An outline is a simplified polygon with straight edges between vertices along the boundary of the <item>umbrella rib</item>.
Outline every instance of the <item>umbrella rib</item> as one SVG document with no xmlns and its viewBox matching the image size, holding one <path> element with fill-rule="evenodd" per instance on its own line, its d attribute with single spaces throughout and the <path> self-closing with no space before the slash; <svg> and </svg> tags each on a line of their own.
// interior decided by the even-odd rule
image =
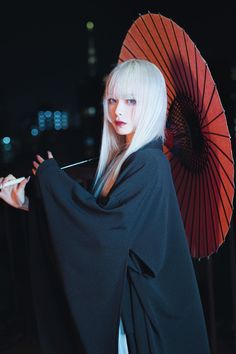
<svg viewBox="0 0 236 354">
<path fill-rule="evenodd" d="M 233 207 L 229 197 L 228 194 L 227 190 L 226 190 L 223 182 L 220 175 L 219 176 L 219 172 L 217 166 L 216 167 L 215 162 L 213 158 L 212 160 L 208 162 L 211 164 L 211 168 L 212 167 L 212 163 L 213 163 L 215 170 L 218 176 L 222 183 L 223 188 L 227 198 L 229 204 L 231 208 Z M 224 211 L 225 217 L 227 221 L 228 224 L 228 226 L 230 222 L 227 215 L 223 201 L 221 195 L 221 194 L 217 183 L 216 185 L 217 189 L 222 206 Z M 216 178 L 214 174 L 214 179 Z M 215 181 L 216 183 L 216 180 Z"/>
<path fill-rule="evenodd" d="M 185 80 L 184 81 L 183 79 L 183 81 L 185 88 L 186 94 L 188 91 L 188 89 L 186 89 L 185 81 L 186 80 L 188 85 L 187 75 L 186 74 L 185 67 L 184 65 L 182 56 L 180 50 L 179 43 L 178 43 L 176 34 L 174 26 L 172 21 L 171 20 L 171 25 L 173 30 L 175 39 L 179 53 L 179 54 L 181 61 L 185 76 Z M 183 31 L 184 33 L 184 30 Z"/>
<path fill-rule="evenodd" d="M 205 228 L 204 226 L 205 232 L 204 230 L 205 236 L 205 237 L 206 243 L 205 241 L 206 248 L 206 252 L 207 256 L 209 254 L 208 241 L 209 234 L 212 234 L 208 232 L 207 223 L 207 211 L 206 207 L 207 203 L 207 195 L 206 188 L 205 177 L 205 173 L 202 174 L 202 179 L 203 195 L 204 200 L 203 204 L 204 208 L 204 213 L 205 217 L 204 224 Z"/>
<path fill-rule="evenodd" d="M 200 209 L 199 207 L 201 206 L 200 201 L 200 175 L 197 175 L 196 178 L 198 182 L 198 186 L 197 190 L 198 194 L 198 204 L 196 203 L 197 208 L 196 209 L 198 208 L 197 217 L 198 220 L 196 220 L 196 225 L 198 225 L 198 228 L 195 229 L 196 232 L 195 233 L 197 237 L 199 237 L 200 229 Z M 200 254 L 200 242 L 198 242 L 198 254 Z"/>
<path fill-rule="evenodd" d="M 215 159 L 218 161 L 222 168 L 225 174 L 233 189 L 234 189 L 234 184 L 233 186 L 232 182 L 229 177 L 222 164 L 215 154 L 214 150 L 209 146 L 210 152 L 211 150 L 210 154 L 213 160 L 215 168 L 216 168 L 216 171 L 220 180 L 221 180 L 223 188 L 227 197 L 230 207 L 233 208 L 232 200 L 231 202 L 229 196 L 222 179 L 219 173 L 219 170 L 216 165 L 215 167 Z M 213 156 L 213 154 L 215 158 L 214 160 Z"/>
<path fill-rule="evenodd" d="M 230 178 L 224 167 L 219 159 L 217 159 L 217 155 L 216 157 L 214 150 L 209 146 L 209 148 L 212 152 L 214 155 L 216 160 L 217 160 L 225 174 L 225 175 L 227 178 L 233 190 L 234 190 L 234 184 Z M 229 202 L 232 208 L 232 202 L 230 202 L 230 200 L 228 196 L 227 192 L 226 192 Z M 223 181 L 221 179 L 222 183 L 224 189 L 225 188 L 224 185 Z M 217 168 L 217 173 L 219 173 L 218 170 Z"/>
<path fill-rule="evenodd" d="M 168 40 L 170 46 L 172 51 L 173 56 L 175 59 L 176 64 L 178 68 L 179 73 L 184 89 L 186 95 L 187 91 L 185 83 L 181 74 L 181 71 L 178 60 L 177 59 L 176 55 L 173 49 L 171 42 L 167 33 L 167 30 L 166 33 Z M 171 23 L 172 30 L 174 34 L 175 41 L 180 55 L 180 52 L 177 40 L 176 35 L 174 28 L 174 26 L 172 20 L 170 20 L 170 25 Z M 162 22 L 164 29 L 165 27 L 163 23 L 163 20 Z"/>
<path fill-rule="evenodd" d="M 221 137 L 229 139 L 229 136 L 227 135 L 217 133 L 213 132 L 206 131 L 208 132 L 204 132 L 204 136 L 205 134 L 209 135 L 212 135 Z"/>
<path fill-rule="evenodd" d="M 139 28 L 136 23 L 133 24 L 137 27 L 136 28 L 144 41 L 152 53 L 154 57 L 159 64 L 164 73 L 165 73 L 166 77 L 168 77 L 169 82 L 171 83 L 171 81 L 163 67 L 160 63 L 157 57 L 150 46 L 149 45 L 149 44 L 146 39 L 143 35 L 143 34 Z M 130 35 L 135 42 L 137 46 L 141 49 L 141 48 L 138 43 L 131 34 Z M 165 64 L 165 61 L 162 56 L 162 55 L 159 50 L 158 48 L 159 53 L 161 56 Z M 175 87 L 173 86 L 172 86 L 173 88 Z"/>
<path fill-rule="evenodd" d="M 207 185 L 207 191 L 209 203 L 210 207 L 211 217 L 213 228 L 213 233 L 215 244 L 215 248 L 217 248 L 218 247 L 216 238 L 216 234 L 217 234 L 215 225 L 214 221 L 215 219 L 213 213 L 213 209 L 212 200 L 210 192 L 211 189 L 209 185 L 209 181 L 207 177 L 206 179 Z M 210 184 L 212 187 L 212 180 L 209 169 L 209 166 L 207 166 L 208 175 L 211 183 Z"/>
<path fill-rule="evenodd" d="M 185 184 L 184 179 L 186 174 L 186 179 L 188 182 L 190 179 L 191 183 L 191 187 L 192 185 L 192 179 L 189 178 L 189 176 L 190 172 L 186 170 L 185 169 L 184 176 L 184 177 L 182 181 L 180 181 L 184 183 L 181 183 L 185 188 L 186 191 L 187 189 L 186 187 L 188 183 L 186 182 Z M 191 203 L 187 203 L 188 205 L 188 207 L 185 208 L 185 212 L 183 216 L 184 223 L 186 226 L 187 212 L 189 210 L 189 204 Z M 182 210 L 182 206 L 184 202 L 185 197 L 185 195 L 187 199 L 187 194 L 188 193 L 183 193 L 183 197 L 181 201 L 180 202 L 180 207 Z M 191 198 L 188 198 L 188 202 L 190 202 Z M 190 191 L 192 191 L 192 188 L 190 188 Z M 187 172 L 187 176 L 186 173 L 186 171 Z"/>
<path fill-rule="evenodd" d="M 174 158 L 175 157 L 176 158 L 176 162 L 174 166 L 172 163 L 172 171 L 175 172 L 175 169 L 178 164 L 178 159 L 173 155 L 173 156 L 171 161 L 171 163 Z"/>
<path fill-rule="evenodd" d="M 227 230 L 229 227 L 230 221 L 227 216 L 223 202 L 221 196 L 218 185 L 216 183 L 215 177 L 212 171 L 211 171 L 213 175 L 213 177 L 215 181 L 216 188 L 218 193 L 219 198 L 218 202 L 220 201 L 223 208 L 224 213 L 227 224 Z M 216 208 L 218 216 L 219 222 L 220 227 L 222 236 L 222 241 L 224 241 L 226 234 L 225 236 L 222 228 L 222 226 L 221 219 L 219 213 L 219 208 Z M 216 195 L 215 197 L 215 203 L 217 206 Z M 216 166 L 215 169 L 216 170 L 217 170 Z"/>
<path fill-rule="evenodd" d="M 223 233 L 221 221 L 219 213 L 219 208 L 218 208 L 216 192 L 215 191 L 213 187 L 212 191 L 213 190 L 214 201 L 215 209 L 217 213 L 219 223 L 221 232 L 222 242 L 224 239 L 224 233 Z M 212 174 L 212 170 L 210 169 L 209 169 L 211 181 L 211 187 L 214 184 L 212 178 L 215 179 L 214 174 Z M 219 195 L 219 191 L 217 189 L 217 191 Z"/>
<path fill-rule="evenodd" d="M 165 60 L 165 63 L 173 80 L 180 91 L 183 91 L 183 86 L 181 85 L 181 81 L 180 81 L 175 69 L 175 67 L 173 64 L 173 70 L 175 74 L 176 75 L 173 75 Z M 153 19 L 153 18 L 149 12 L 149 15 L 154 26 L 157 34 L 161 42 L 167 56 L 171 64 L 171 59 L 168 52 L 164 42 L 163 41 L 159 33 L 155 22 Z M 161 22 L 165 32 L 167 38 L 171 48 L 173 54 L 173 50 L 167 33 L 166 28 L 164 24 L 160 15 L 159 15 Z M 155 45 L 158 50 L 156 42 L 153 39 L 153 41 Z M 176 78 L 178 82 L 178 85 L 175 81 Z M 177 63 L 175 56 L 174 56 L 176 63 Z"/>
<path fill-rule="evenodd" d="M 195 94 L 194 90 L 193 79 L 191 71 L 191 68 L 189 54 L 187 44 L 186 38 L 186 34 L 184 31 L 184 40 L 187 56 L 189 69 L 191 82 L 192 90 L 192 95 L 193 93 L 192 97 L 195 102 Z"/>
<path fill-rule="evenodd" d="M 196 82 L 197 92 L 197 97 L 196 104 L 198 108 L 199 106 L 199 82 L 198 78 L 199 80 L 198 76 L 199 72 L 198 74 L 198 68 L 197 57 L 196 52 L 197 48 L 195 44 L 194 48 L 195 62 L 196 78 L 197 84 Z"/>
<path fill-rule="evenodd" d="M 228 159 L 228 161 L 234 165 L 234 163 L 233 159 L 228 156 L 222 149 L 211 140 L 207 137 L 205 135 L 205 140 L 213 144 L 216 148 L 217 149 Z M 220 161 L 219 159 L 219 163 L 221 163 Z M 209 144 L 208 145 L 209 147 Z M 223 166 L 222 167 L 223 169 Z"/>
<path fill-rule="evenodd" d="M 177 195 L 179 195 L 181 186 L 181 185 L 185 184 L 183 183 L 185 176 L 185 172 L 187 171 L 183 169 L 181 165 L 177 165 L 179 166 L 179 169 L 177 173 L 175 174 L 178 176 L 178 180 L 177 177 L 175 178 L 176 190 Z M 180 176 L 181 171 L 181 169 L 183 173 Z M 181 202 L 181 209 L 182 207 L 182 200 Z"/>
<path fill-rule="evenodd" d="M 132 39 L 139 48 L 143 54 L 146 59 L 148 60 L 148 58 L 146 54 L 136 41 L 134 37 L 129 33 L 128 33 L 131 37 Z M 133 56 L 131 57 L 135 57 L 136 59 L 136 55 L 129 49 L 131 48 L 128 48 L 124 43 L 123 46 L 128 52 L 129 50 L 129 53 Z"/>
<path fill-rule="evenodd" d="M 186 79 L 188 90 L 188 91 L 191 97 L 191 90 L 189 84 L 188 78 L 185 65 L 184 66 L 183 60 L 182 60 L 182 64 L 183 66 Z M 183 39 L 183 43 L 184 42 L 187 55 L 188 57 L 188 54 L 186 44 L 185 32 L 182 28 Z M 182 59 L 182 57 L 180 58 Z"/>
<path fill-rule="evenodd" d="M 154 39 L 152 34 L 143 18 L 141 16 L 141 19 L 144 25 L 152 40 L 162 59 L 170 75 L 175 83 L 176 86 L 179 86 L 176 83 L 175 78 L 171 73 L 170 69 L 158 46 Z M 160 39 L 161 39 L 158 31 L 157 30 L 155 24 L 154 24 L 156 31 Z M 156 56 L 153 51 L 152 52 L 156 59 L 158 61 Z M 153 23 L 154 23 L 152 18 L 150 14 L 149 15 Z M 162 39 L 161 41 L 162 43 L 164 48 L 166 49 L 162 41 Z M 169 59 L 170 59 L 167 52 L 166 53 L 167 55 Z M 175 88 L 174 84 L 172 87 Z"/>
<path fill-rule="evenodd" d="M 203 206 L 203 204 L 201 202 L 201 195 L 202 197 L 201 190 L 202 185 L 201 182 L 201 174 L 199 174 L 198 177 L 199 181 L 198 196 L 198 214 L 197 212 L 198 218 L 198 232 L 197 236 L 199 240 L 198 245 L 198 252 L 200 255 L 201 250 L 204 246 L 202 241 L 205 239 L 202 237 L 201 226 L 201 214 Z"/>
<path fill-rule="evenodd" d="M 168 100 L 172 100 L 174 98 L 174 94 L 171 90 L 167 84 L 166 85 L 168 89 L 167 92 L 167 97 L 170 99 Z M 136 58 L 136 55 L 124 44 L 123 43 L 123 48 L 125 48 L 131 55 L 131 56 Z M 148 60 L 148 58 L 140 46 L 139 48 L 142 52 L 147 60 Z M 120 57 L 119 56 L 119 61 L 120 59 L 123 63 L 125 61 Z M 169 94 L 170 91 L 172 94 L 172 98 Z M 134 41 L 136 40 L 130 35 Z M 139 44 L 135 42 L 137 45 Z"/>
<path fill-rule="evenodd" d="M 194 203 L 193 206 L 193 211 L 192 215 L 193 215 L 192 219 L 190 232 L 191 238 L 190 243 L 191 241 L 191 247 L 192 249 L 193 235 L 194 225 L 194 221 L 195 209 L 196 203 Z M 197 195 L 196 194 L 196 182 L 195 180 L 194 187 L 195 188 L 191 188 L 191 193 L 193 190 L 193 196 Z"/>
<path fill-rule="evenodd" d="M 204 77 L 203 86 L 202 103 L 201 101 L 200 115 L 201 114 L 203 109 L 203 105 L 205 93 L 206 84 L 206 80 L 207 66 L 205 65 Z"/>
<path fill-rule="evenodd" d="M 206 117 L 210 107 L 211 103 L 213 99 L 213 97 L 215 93 L 216 89 L 216 85 L 214 85 L 211 95 L 210 100 L 207 107 L 206 111 L 203 117 L 201 117 L 200 122 L 201 123 L 203 122 Z"/>
<path fill-rule="evenodd" d="M 172 94 L 173 97 L 175 97 L 175 95 L 172 90 L 171 87 L 173 88 L 174 90 L 174 86 L 173 86 L 169 77 L 165 70 L 161 64 L 153 51 L 149 46 L 149 45 L 144 37 L 142 33 L 136 24 L 134 24 L 148 47 L 149 47 L 152 53 L 155 58 L 161 69 L 168 79 L 169 83 L 172 85 L 169 87 L 166 82 L 166 84 L 169 90 Z M 146 54 L 140 46 L 139 44 L 130 32 L 128 32 L 128 33 L 136 45 L 141 51 L 144 55 L 147 60 L 151 61 L 147 56 Z M 136 56 L 131 53 L 135 58 Z"/>
<path fill-rule="evenodd" d="M 202 226 L 202 222 L 201 215 L 202 210 L 204 207 L 202 201 L 203 196 L 202 189 L 202 176 L 200 173 L 198 176 L 199 181 L 198 192 L 198 222 L 199 228 L 198 232 L 199 236 L 198 238 L 199 242 L 198 244 L 199 250 L 198 252 L 200 255 L 201 249 L 205 247 L 203 234 L 201 226 Z"/>
<path fill-rule="evenodd" d="M 211 235 L 210 245 L 212 238 L 214 241 L 214 250 L 218 248 L 217 244 L 216 235 L 216 231 L 214 222 L 212 201 L 210 195 L 210 189 L 209 182 L 207 176 L 208 170 L 204 170 L 202 177 L 203 193 L 204 197 L 205 213 L 205 231 L 206 249 L 206 253 L 208 256 L 210 251 L 209 242 L 209 238 Z M 210 206 L 210 212 L 211 216 L 210 221 L 211 228 L 209 232 L 208 226 L 207 207 L 209 204 Z"/>
<path fill-rule="evenodd" d="M 217 119 L 223 114 L 225 113 L 223 109 L 219 114 L 216 115 L 218 116 L 216 116 L 210 121 L 206 124 L 202 126 L 202 130 L 203 129 L 208 126 Z"/>
</svg>

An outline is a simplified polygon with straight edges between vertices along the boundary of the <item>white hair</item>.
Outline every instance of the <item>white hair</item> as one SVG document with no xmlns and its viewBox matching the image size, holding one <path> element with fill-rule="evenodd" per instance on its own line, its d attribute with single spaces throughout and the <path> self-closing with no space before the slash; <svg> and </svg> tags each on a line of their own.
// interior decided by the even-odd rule
<svg viewBox="0 0 236 354">
<path fill-rule="evenodd" d="M 129 155 L 137 150 L 149 142 L 155 139 L 161 138 L 164 143 L 165 136 L 166 115 L 167 105 L 167 97 L 165 81 L 161 72 L 155 65 L 148 61 L 139 59 L 130 59 L 116 66 L 107 77 L 103 103 L 104 116 L 102 137 L 100 155 L 93 188 L 94 195 L 97 197 L 100 193 L 105 196 L 108 194 L 118 175 L 122 165 Z M 111 123 L 111 119 L 108 113 L 108 97 L 118 98 L 134 98 L 136 103 L 132 119 L 134 120 L 135 130 L 133 137 L 129 145 L 126 147 L 125 137 L 116 133 Z"/>
</svg>

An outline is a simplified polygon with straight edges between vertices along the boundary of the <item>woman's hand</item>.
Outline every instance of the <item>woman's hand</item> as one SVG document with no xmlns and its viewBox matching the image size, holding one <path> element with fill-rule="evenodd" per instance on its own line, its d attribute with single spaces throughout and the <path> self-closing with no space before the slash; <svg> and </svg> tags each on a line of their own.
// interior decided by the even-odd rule
<svg viewBox="0 0 236 354">
<path fill-rule="evenodd" d="M 41 164 L 45 161 L 41 156 L 37 154 L 36 156 L 36 160 L 38 161 L 33 161 L 33 165 L 34 167 L 32 168 L 32 172 L 35 176 L 37 171 L 37 170 L 40 164 Z M 48 157 L 48 159 L 54 158 L 53 157 L 53 156 L 51 152 L 49 150 L 47 153 Z"/>
<path fill-rule="evenodd" d="M 30 177 L 26 178 L 21 182 L 18 184 L 13 185 L 4 187 L 4 184 L 17 178 L 10 174 L 5 178 L 1 177 L 0 180 L 0 184 L 2 184 L 2 188 L 0 191 L 0 198 L 2 199 L 8 204 L 16 208 L 27 210 L 28 210 L 28 199 L 25 195 L 25 187 L 28 182 L 30 178 Z"/>
</svg>

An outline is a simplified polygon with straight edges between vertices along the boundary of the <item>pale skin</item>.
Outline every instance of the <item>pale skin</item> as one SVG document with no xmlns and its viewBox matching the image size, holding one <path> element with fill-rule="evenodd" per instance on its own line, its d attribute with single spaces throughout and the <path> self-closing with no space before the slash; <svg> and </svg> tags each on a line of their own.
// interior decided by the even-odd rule
<svg viewBox="0 0 236 354">
<path fill-rule="evenodd" d="M 133 110 L 136 105 L 136 100 L 132 98 L 120 99 L 109 97 L 108 100 L 108 110 L 112 125 L 117 134 L 126 136 L 125 137 L 127 145 L 130 144 L 134 134 L 135 128 L 134 123 L 132 119 Z M 25 194 L 25 188 L 30 179 L 30 177 L 24 179 L 21 183 L 10 186 L 3 187 L 6 182 L 16 179 L 16 177 L 10 174 L 5 177 L 0 177 L 0 183 L 3 186 L 0 192 L 0 198 L 4 200 L 6 203 L 15 208 L 27 211 L 29 210 L 29 202 L 28 198 Z M 40 155 L 37 153 L 35 161 L 32 162 L 33 166 L 32 171 L 33 175 L 36 175 L 38 167 L 46 160 Z M 48 159 L 52 159 L 53 157 L 52 153 L 48 150 L 47 155 Z M 120 123 L 118 122 L 123 122 L 124 124 Z"/>
<path fill-rule="evenodd" d="M 15 208 L 20 209 L 27 211 L 28 211 L 29 202 L 28 198 L 25 194 L 25 188 L 27 184 L 29 181 L 30 177 L 24 179 L 21 183 L 10 186 L 4 187 L 4 184 L 9 181 L 16 179 L 16 177 L 10 174 L 4 178 L 2 177 L 0 178 L 0 182 L 3 186 L 1 190 L 0 191 L 0 198 L 2 199 L 8 204 Z M 44 160 L 41 156 L 37 154 L 36 157 L 36 161 L 33 161 L 33 165 L 32 172 L 35 175 L 40 164 L 44 162 Z M 47 156 L 48 154 L 48 159 L 53 158 L 52 152 L 48 151 Z"/>
<path fill-rule="evenodd" d="M 136 100 L 133 98 L 119 99 L 111 97 L 109 97 L 108 100 L 108 112 L 111 119 L 111 123 L 113 127 L 117 134 L 121 135 L 125 135 L 127 145 L 131 142 L 131 141 L 133 137 L 135 129 L 135 126 L 132 117 L 136 104 Z M 121 121 L 125 123 L 127 123 L 121 126 L 118 126 L 116 123 L 117 121 Z"/>
</svg>

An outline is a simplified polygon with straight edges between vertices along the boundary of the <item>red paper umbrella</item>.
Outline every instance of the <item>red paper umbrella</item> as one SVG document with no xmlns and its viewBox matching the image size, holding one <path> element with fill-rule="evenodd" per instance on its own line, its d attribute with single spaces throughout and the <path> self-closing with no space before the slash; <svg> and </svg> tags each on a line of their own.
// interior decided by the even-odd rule
<svg viewBox="0 0 236 354">
<path fill-rule="evenodd" d="M 225 115 L 217 89 L 207 65 L 196 46 L 183 29 L 171 20 L 163 16 L 149 13 L 139 17 L 130 28 L 123 43 L 119 58 L 119 62 L 134 58 L 149 60 L 159 68 L 165 77 L 168 95 L 168 113 L 166 131 L 167 138 L 164 147 L 164 151 L 170 162 L 177 194 L 189 244 L 191 255 L 198 258 L 208 256 L 215 252 L 224 241 L 229 229 L 233 209 L 232 205 L 234 192 L 234 164 L 232 154 L 231 142 Z"/>
</svg>

